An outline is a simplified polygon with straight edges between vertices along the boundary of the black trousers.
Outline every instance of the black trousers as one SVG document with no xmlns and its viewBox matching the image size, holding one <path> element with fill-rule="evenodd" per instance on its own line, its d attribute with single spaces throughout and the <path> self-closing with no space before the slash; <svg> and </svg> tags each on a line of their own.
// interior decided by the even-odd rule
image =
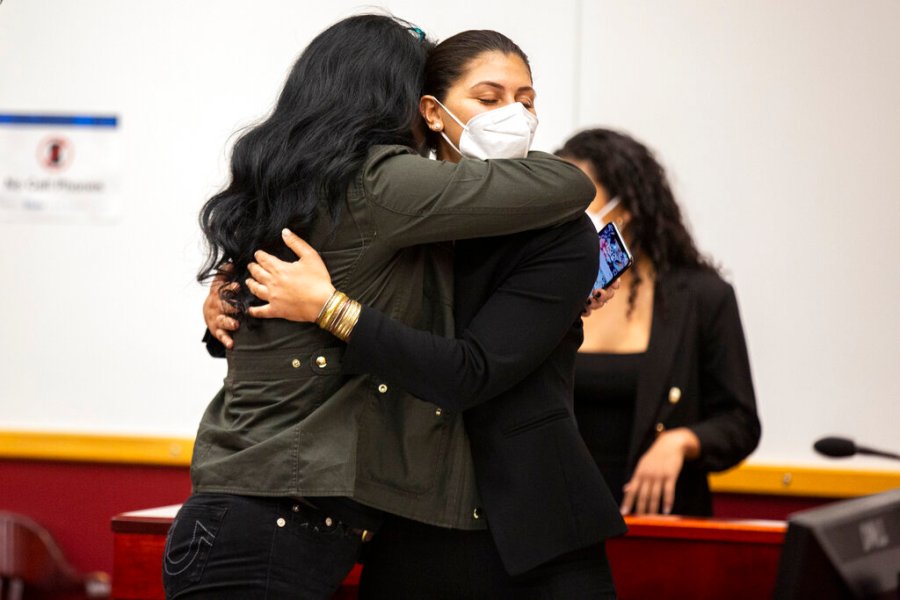
<svg viewBox="0 0 900 600">
<path fill-rule="evenodd" d="M 506 571 L 488 531 L 464 531 L 439 528 L 396 517 L 388 517 L 375 539 L 363 547 L 364 566 L 360 587 L 360 600 L 539 600 L 574 600 L 615 599 L 616 595 L 603 543 L 568 553 L 520 576 L 512 577 Z"/>
</svg>

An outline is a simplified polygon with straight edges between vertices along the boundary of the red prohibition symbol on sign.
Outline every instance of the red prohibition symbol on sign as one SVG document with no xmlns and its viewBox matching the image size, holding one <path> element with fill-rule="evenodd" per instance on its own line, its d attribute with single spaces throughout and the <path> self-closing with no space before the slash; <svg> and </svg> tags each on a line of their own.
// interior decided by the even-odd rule
<svg viewBox="0 0 900 600">
<path fill-rule="evenodd" d="M 45 168 L 52 171 L 59 171 L 63 170 L 70 165 L 73 155 L 73 150 L 71 142 L 63 137 L 53 136 L 43 139 L 37 148 L 38 162 Z"/>
</svg>

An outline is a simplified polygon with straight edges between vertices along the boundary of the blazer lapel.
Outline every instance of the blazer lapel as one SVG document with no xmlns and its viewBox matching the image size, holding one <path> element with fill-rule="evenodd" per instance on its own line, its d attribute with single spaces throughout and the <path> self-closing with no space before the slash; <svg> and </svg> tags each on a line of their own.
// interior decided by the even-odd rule
<svg viewBox="0 0 900 600">
<path fill-rule="evenodd" d="M 654 304 L 650 338 L 647 353 L 641 367 L 637 390 L 634 419 L 628 457 L 628 469 L 633 469 L 637 462 L 642 447 L 646 439 L 656 435 L 656 421 L 661 401 L 665 399 L 665 386 L 672 368 L 673 361 L 678 351 L 689 307 L 689 291 L 683 281 L 669 275 L 657 282 L 654 292 Z"/>
</svg>

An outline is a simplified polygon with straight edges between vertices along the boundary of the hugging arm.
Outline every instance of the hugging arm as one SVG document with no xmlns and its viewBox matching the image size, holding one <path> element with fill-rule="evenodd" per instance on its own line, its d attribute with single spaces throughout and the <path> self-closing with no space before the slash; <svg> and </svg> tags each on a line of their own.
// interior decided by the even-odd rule
<svg viewBox="0 0 900 600">
<path fill-rule="evenodd" d="M 387 147 L 377 152 L 367 165 L 362 175 L 362 184 L 376 233 L 394 248 L 451 240 L 501 235 L 561 224 L 578 218 L 593 198 L 595 191 L 592 183 L 578 168 L 554 156 L 533 151 L 524 159 L 479 160 L 467 159 L 457 163 L 427 159 L 396 147 Z M 224 312 L 212 286 L 204 307 L 204 314 L 208 330 L 203 339 L 212 356 L 222 356 L 231 343 L 230 332 L 237 328 L 237 322 Z"/>
<path fill-rule="evenodd" d="M 579 317 L 596 273 L 596 244 L 590 236 L 567 237 L 549 247 L 544 246 L 517 265 L 506 279 L 500 283 L 458 338 L 448 339 L 404 325 L 365 306 L 354 329 L 342 364 L 345 372 L 377 374 L 399 385 L 417 397 L 451 411 L 461 411 L 477 405 L 509 389 L 540 365 L 560 342 Z"/>
<path fill-rule="evenodd" d="M 490 160 L 464 159 L 458 163 L 429 159 L 394 148 L 385 148 L 371 159 L 363 173 L 363 185 L 376 230 L 394 249 L 436 242 L 503 235 L 552 226 L 574 220 L 581 216 L 595 195 L 595 187 L 579 168 L 552 155 L 540 152 L 530 152 L 527 158 Z"/>
</svg>

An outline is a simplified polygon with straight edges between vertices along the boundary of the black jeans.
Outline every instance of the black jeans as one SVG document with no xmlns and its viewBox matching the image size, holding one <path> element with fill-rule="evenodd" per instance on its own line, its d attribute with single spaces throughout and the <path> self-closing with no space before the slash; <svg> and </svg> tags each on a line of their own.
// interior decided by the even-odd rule
<svg viewBox="0 0 900 600">
<path fill-rule="evenodd" d="M 163 580 L 167 599 L 194 599 L 227 600 L 288 599 L 317 600 L 330 598 L 357 561 L 361 543 L 359 536 L 355 536 L 339 521 L 330 519 L 323 513 L 289 498 L 267 498 L 222 494 L 194 494 L 180 509 L 168 533 L 163 563 Z"/>
<path fill-rule="evenodd" d="M 603 543 L 570 552 L 519 576 L 508 575 L 488 531 L 463 531 L 434 527 L 395 517 L 388 517 L 377 535 L 364 549 L 364 567 L 360 584 L 359 600 L 551 600 L 615 600 L 616 594 Z"/>
</svg>

